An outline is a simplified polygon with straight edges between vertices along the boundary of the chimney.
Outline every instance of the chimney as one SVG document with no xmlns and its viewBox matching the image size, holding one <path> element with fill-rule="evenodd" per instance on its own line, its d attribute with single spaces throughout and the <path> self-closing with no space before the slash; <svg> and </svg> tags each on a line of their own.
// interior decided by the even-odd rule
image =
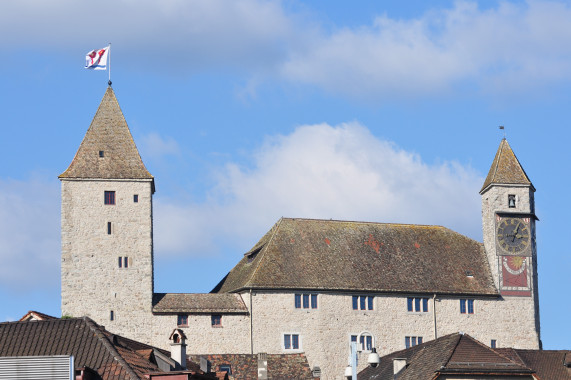
<svg viewBox="0 0 571 380">
<path fill-rule="evenodd" d="M 267 370 L 267 353 L 259 353 L 258 356 L 258 379 L 262 379 L 264 380 L 268 379 Z"/>
<path fill-rule="evenodd" d="M 186 369 L 186 337 L 184 333 L 181 329 L 174 329 L 169 338 L 171 347 L 171 358 L 178 364 L 176 369 Z"/>
<path fill-rule="evenodd" d="M 393 361 L 393 370 L 395 377 L 396 379 L 396 377 L 401 370 L 405 368 L 407 363 L 407 359 L 405 358 L 394 358 Z"/>
</svg>

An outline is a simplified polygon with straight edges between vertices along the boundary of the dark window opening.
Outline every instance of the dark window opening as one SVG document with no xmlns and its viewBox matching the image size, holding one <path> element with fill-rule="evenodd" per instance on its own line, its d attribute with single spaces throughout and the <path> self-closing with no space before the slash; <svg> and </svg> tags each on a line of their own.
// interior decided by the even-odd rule
<svg viewBox="0 0 571 380">
<path fill-rule="evenodd" d="M 229 374 L 227 375 L 232 375 L 231 365 L 229 364 L 219 365 L 219 372 L 226 372 Z"/>
<path fill-rule="evenodd" d="M 100 150 L 99 153 L 99 157 L 102 158 L 104 157 L 104 151 Z"/>
<path fill-rule="evenodd" d="M 411 297 L 407 297 L 407 308 L 408 312 L 428 312 L 428 298 Z"/>
<path fill-rule="evenodd" d="M 211 318 L 211 325 L 214 327 L 218 327 L 222 326 L 222 316 L 220 315 L 212 315 Z"/>
<path fill-rule="evenodd" d="M 177 317 L 177 326 L 182 327 L 187 327 L 188 325 L 188 315 L 184 314 L 179 314 Z"/>
<path fill-rule="evenodd" d="M 466 313 L 470 314 L 474 314 L 474 300 L 472 299 L 460 299 L 460 313 L 462 314 L 466 314 Z"/>
<path fill-rule="evenodd" d="M 124 257 L 124 268 L 128 268 L 129 266 L 129 262 L 128 257 Z"/>
<path fill-rule="evenodd" d="M 119 257 L 118 260 L 118 267 L 121 268 L 122 268 L 122 257 Z"/>
<path fill-rule="evenodd" d="M 419 345 L 423 343 L 423 337 L 410 336 L 406 336 L 405 339 L 405 347 L 408 348 L 413 347 L 417 345 Z"/>
<path fill-rule="evenodd" d="M 516 199 L 515 195 L 508 195 L 508 204 L 509 208 L 515 208 L 516 206 Z"/>
<path fill-rule="evenodd" d="M 139 198 L 138 194 L 134 194 L 133 199 L 134 203 L 138 203 L 139 199 Z"/>
<path fill-rule="evenodd" d="M 112 226 L 111 222 L 108 222 L 107 225 L 107 233 L 109 236 L 112 232 Z"/>
<path fill-rule="evenodd" d="M 495 339 L 492 339 L 491 342 L 490 347 L 492 348 L 496 348 L 497 343 Z"/>
<path fill-rule="evenodd" d="M 369 296 L 352 296 L 352 304 L 353 310 L 373 310 L 373 298 L 375 297 Z"/>
<path fill-rule="evenodd" d="M 109 205 L 115 205 L 115 191 L 105 191 L 104 194 L 104 204 Z"/>
<path fill-rule="evenodd" d="M 114 311 L 112 309 L 110 312 L 110 320 L 113 321 L 114 321 L 115 317 L 114 315 Z"/>
</svg>

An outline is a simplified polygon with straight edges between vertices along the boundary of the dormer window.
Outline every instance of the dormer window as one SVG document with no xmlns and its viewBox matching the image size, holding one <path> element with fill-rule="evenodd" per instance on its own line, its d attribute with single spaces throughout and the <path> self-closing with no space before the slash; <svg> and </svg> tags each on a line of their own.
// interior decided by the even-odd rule
<svg viewBox="0 0 571 380">
<path fill-rule="evenodd" d="M 512 194 L 508 195 L 508 204 L 509 208 L 515 208 L 516 206 L 516 196 Z"/>
<path fill-rule="evenodd" d="M 99 157 L 102 158 L 104 157 L 104 151 L 100 150 L 99 153 Z"/>
</svg>

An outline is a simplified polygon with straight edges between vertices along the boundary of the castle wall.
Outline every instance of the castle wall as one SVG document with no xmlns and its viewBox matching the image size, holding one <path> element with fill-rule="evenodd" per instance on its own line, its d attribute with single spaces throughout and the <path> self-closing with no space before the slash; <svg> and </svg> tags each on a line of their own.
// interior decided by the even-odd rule
<svg viewBox="0 0 571 380">
<path fill-rule="evenodd" d="M 133 339 L 144 341 L 149 341 L 147 329 L 141 328 L 150 322 L 153 287 L 152 207 L 151 181 L 125 180 L 72 180 L 64 179 L 62 183 L 62 314 L 73 316 L 88 316 L 111 331 L 118 332 Z M 104 205 L 104 191 L 115 191 L 115 205 Z M 128 259 L 128 267 L 118 265 L 119 257 Z M 138 194 L 138 202 L 134 203 L 134 194 Z M 111 234 L 108 234 L 108 225 L 111 221 Z M 110 319 L 112 310 L 114 321 Z"/>
</svg>

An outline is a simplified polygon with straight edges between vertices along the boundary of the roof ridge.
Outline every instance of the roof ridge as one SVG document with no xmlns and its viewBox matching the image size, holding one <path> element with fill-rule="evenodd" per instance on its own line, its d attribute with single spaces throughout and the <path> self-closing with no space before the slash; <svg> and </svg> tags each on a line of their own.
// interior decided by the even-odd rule
<svg viewBox="0 0 571 380">
<path fill-rule="evenodd" d="M 289 220 L 296 221 L 294 220 L 313 221 L 335 222 L 342 223 L 347 223 L 370 224 L 384 225 L 401 226 L 408 226 L 429 227 L 450 229 L 442 225 L 420 224 L 409 223 L 387 222 L 361 221 L 357 220 L 328 219 L 320 218 L 293 217 L 281 217 L 280 220 Z"/>
<path fill-rule="evenodd" d="M 261 257 L 256 267 L 252 272 L 249 278 L 245 283 L 246 284 L 250 284 L 250 288 L 252 287 L 251 282 L 255 276 L 257 272 L 261 266 L 262 261 L 264 260 L 267 248 L 269 246 L 273 239 L 276 233 L 279 229 L 284 219 L 283 215 L 274 226 L 273 229 L 274 230 L 271 235 L 267 242 L 261 246 L 259 254 L 261 253 Z"/>
<path fill-rule="evenodd" d="M 139 377 L 125 360 L 119 353 L 114 346 L 109 340 L 107 336 L 101 331 L 102 327 L 96 323 L 90 318 L 84 315 L 83 319 L 88 327 L 94 332 L 95 336 L 105 347 L 112 355 L 117 362 L 122 366 L 131 378 L 133 380 L 140 380 Z"/>
</svg>

